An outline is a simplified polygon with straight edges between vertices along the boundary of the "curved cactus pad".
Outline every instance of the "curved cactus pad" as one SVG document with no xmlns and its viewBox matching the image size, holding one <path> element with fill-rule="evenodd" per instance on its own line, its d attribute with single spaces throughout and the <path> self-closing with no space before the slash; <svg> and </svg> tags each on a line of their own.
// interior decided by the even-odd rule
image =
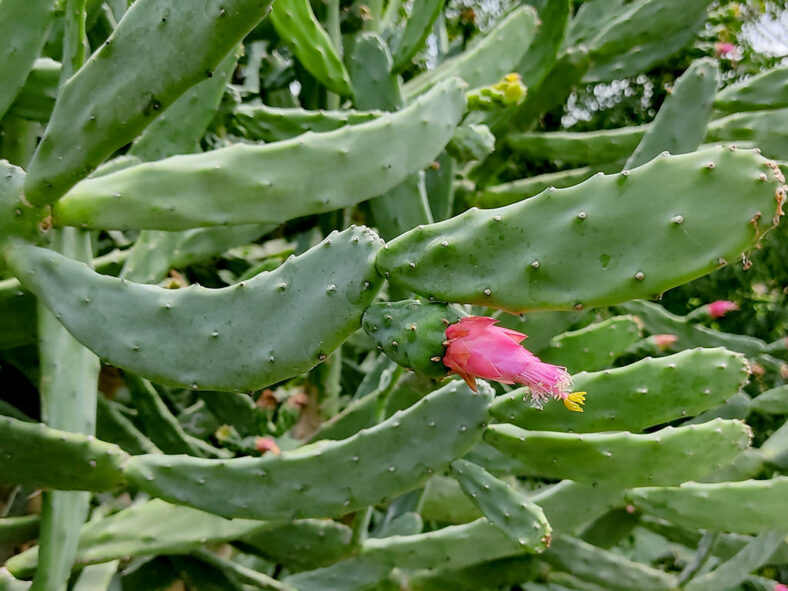
<svg viewBox="0 0 788 591">
<path fill-rule="evenodd" d="M 29 486 L 62 490 L 91 490 L 100 491 L 111 490 L 124 484 L 123 464 L 128 457 L 118 446 L 96 440 L 89 436 L 48 428 L 42 424 L 34 424 L 7 417 L 0 417 L 0 483 L 21 483 Z"/>
<path fill-rule="evenodd" d="M 350 206 L 388 191 L 409 176 L 430 164 L 441 152 L 450 139 L 465 110 L 464 84 L 457 77 L 442 83 L 401 111 L 381 116 L 376 120 L 323 133 L 307 133 L 290 140 L 263 145 L 240 144 L 196 155 L 181 155 L 128 168 L 79 183 L 57 205 L 53 215 L 57 224 L 101 228 L 131 228 L 177 230 L 213 225 L 261 223 L 280 223 L 293 218 Z"/>
<path fill-rule="evenodd" d="M 42 205 L 56 200 L 76 182 L 85 176 L 113 152 L 131 141 L 154 119 L 193 85 L 213 76 L 213 72 L 223 59 L 270 10 L 271 2 L 266 0 L 204 0 L 186 3 L 175 0 L 144 0 L 131 5 L 109 40 L 102 45 L 61 91 L 43 138 L 30 165 L 24 191 L 32 203 Z M 155 59 L 140 58 L 155 48 Z"/>
<path fill-rule="evenodd" d="M 750 480 L 739 482 L 725 482 L 709 484 L 691 482 L 680 487 L 660 488 L 644 488 L 631 491 L 627 496 L 636 507 L 645 513 L 680 524 L 684 527 L 749 534 L 756 534 L 774 530 L 783 531 L 788 530 L 788 511 L 784 510 L 788 495 L 788 477 L 779 476 L 768 480 Z"/>
<path fill-rule="evenodd" d="M 473 209 L 446 221 L 417 228 L 390 242 L 376 260 L 380 271 L 389 273 L 393 283 L 423 295 L 446 301 L 479 304 L 516 312 L 538 309 L 566 309 L 608 305 L 636 298 L 650 297 L 712 271 L 741 257 L 778 221 L 785 192 L 784 179 L 775 164 L 750 151 L 714 148 L 683 155 L 660 157 L 640 167 L 614 175 L 598 175 L 574 187 L 546 191 L 530 199 L 502 208 L 482 211 Z"/>
<path fill-rule="evenodd" d="M 376 562 L 409 569 L 432 569 L 440 567 L 454 568 L 498 558 L 531 552 L 528 548 L 511 539 L 484 517 L 469 523 L 445 527 L 416 535 L 381 538 L 369 538 L 361 544 L 360 555 Z"/>
<path fill-rule="evenodd" d="M 310 517 L 337 517 L 419 487 L 435 472 L 446 469 L 451 461 L 463 455 L 479 438 L 486 420 L 492 389 L 487 385 L 476 395 L 461 381 L 453 381 L 403 412 L 398 412 L 384 422 L 342 441 L 320 442 L 272 457 L 225 460 L 207 460 L 184 456 L 137 455 L 126 465 L 125 474 L 130 483 L 151 495 L 227 517 L 280 520 Z"/>
<path fill-rule="evenodd" d="M 187 507 L 172 505 L 156 498 L 126 508 L 110 516 L 83 525 L 80 531 L 78 548 L 75 563 L 77 567 L 105 562 L 121 558 L 166 553 L 177 554 L 189 552 L 207 542 L 218 543 L 263 531 L 270 531 L 275 525 L 269 522 L 240 519 L 229 520 Z M 5 566 L 17 577 L 32 577 L 38 565 L 38 546 L 34 546 L 7 561 Z"/>
<path fill-rule="evenodd" d="M 38 296 L 81 343 L 112 364 L 130 370 L 156 382 L 194 388 L 233 391 L 253 390 L 301 374 L 318 364 L 360 326 L 361 314 L 376 296 L 382 281 L 374 269 L 374 259 L 383 242 L 365 227 L 355 227 L 331 236 L 302 255 L 287 261 L 280 268 L 227 288 L 208 289 L 197 286 L 174 290 L 139 284 L 94 273 L 89 267 L 46 249 L 20 244 L 7 257 L 27 288 Z"/>
<path fill-rule="evenodd" d="M 544 551 L 550 544 L 552 530 L 541 508 L 529 500 L 524 494 L 503 481 L 495 477 L 479 466 L 465 460 L 457 459 L 451 465 L 451 470 L 454 477 L 459 483 L 463 491 L 490 522 L 500 529 L 509 538 L 520 545 L 523 550 L 538 553 Z"/>
<path fill-rule="evenodd" d="M 626 432 L 581 434 L 534 431 L 527 431 L 508 424 L 492 425 L 485 432 L 484 439 L 504 453 L 521 462 L 525 467 L 523 473 L 551 478 L 566 478 L 583 482 L 595 482 L 614 481 L 621 486 L 665 485 L 676 484 L 701 477 L 732 460 L 749 445 L 752 432 L 744 422 L 716 419 L 707 423 L 676 428 L 670 427 L 645 435 L 635 435 Z"/>
</svg>

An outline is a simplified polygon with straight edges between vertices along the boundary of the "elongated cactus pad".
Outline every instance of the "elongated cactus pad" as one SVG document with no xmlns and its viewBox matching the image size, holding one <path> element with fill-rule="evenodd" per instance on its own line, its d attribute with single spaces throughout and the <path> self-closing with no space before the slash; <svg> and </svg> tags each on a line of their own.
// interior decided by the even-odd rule
<svg viewBox="0 0 788 591">
<path fill-rule="evenodd" d="M 495 210 L 470 210 L 450 220 L 417 228 L 391 241 L 378 257 L 378 268 L 394 283 L 419 294 L 445 301 L 479 304 L 516 312 L 538 309 L 569 309 L 613 304 L 635 298 L 653 296 L 740 258 L 779 220 L 785 195 L 782 174 L 773 163 L 750 151 L 715 148 L 684 155 L 661 157 L 631 171 L 615 175 L 599 175 L 571 188 L 547 191 L 526 201 Z"/>
<path fill-rule="evenodd" d="M 452 475 L 456 478 L 464 492 L 491 523 L 497 527 L 507 536 L 525 550 L 533 552 L 541 552 L 550 545 L 551 528 L 541 508 L 529 500 L 525 495 L 473 463 L 460 459 L 451 464 Z"/>
<path fill-rule="evenodd" d="M 272 457 L 225 460 L 206 460 L 184 456 L 137 455 L 126 465 L 125 474 L 131 483 L 150 494 L 178 504 L 184 504 L 223 516 L 278 520 L 309 517 L 334 517 L 371 505 L 421 486 L 433 473 L 445 469 L 452 460 L 462 455 L 478 440 L 486 420 L 492 389 L 485 385 L 477 395 L 461 382 L 455 381 L 428 395 L 404 412 L 397 413 L 382 423 L 341 441 L 320 442 Z"/>
<path fill-rule="evenodd" d="M 779 476 L 765 480 L 748 480 L 740 482 L 724 482 L 707 484 L 690 482 L 678 487 L 636 489 L 628 493 L 627 497 L 634 505 L 645 513 L 679 524 L 684 527 L 749 534 L 762 533 L 771 530 L 788 530 L 788 513 L 784 510 L 786 497 L 788 493 L 788 477 Z M 715 511 L 709 511 L 709 507 L 714 507 Z"/>
<path fill-rule="evenodd" d="M 296 217 L 328 211 L 355 204 L 383 193 L 432 162 L 450 139 L 465 110 L 465 96 L 462 82 L 455 78 L 444 82 L 400 112 L 389 114 L 369 122 L 318 134 L 306 134 L 291 140 L 262 146 L 241 144 L 201 154 L 178 156 L 136 166 L 82 182 L 58 203 L 54 215 L 57 224 L 87 227 L 177 230 L 212 225 L 260 223 L 280 223 Z"/>
<path fill-rule="evenodd" d="M 269 11 L 271 2 L 267 0 L 207 0 L 185 3 L 174 0 L 143 0 L 132 5 L 111 37 L 71 79 L 61 92 L 43 138 L 31 163 L 24 190 L 32 204 L 44 204 L 54 202 L 79 180 L 88 174 L 116 149 L 131 141 L 158 115 L 194 84 L 213 75 L 213 70 L 231 50 Z M 156 48 L 156 59 L 140 59 L 151 48 Z"/>
<path fill-rule="evenodd" d="M 584 482 L 614 481 L 621 486 L 633 486 L 651 484 L 675 484 L 702 477 L 718 467 L 733 460 L 742 450 L 748 447 L 752 434 L 750 428 L 741 421 L 727 421 L 717 419 L 707 423 L 676 428 L 669 427 L 647 435 L 635 435 L 628 433 L 607 433 L 579 434 L 527 431 L 511 425 L 492 425 L 485 433 L 485 441 L 524 464 L 524 473 L 551 478 L 567 478 Z"/>
<path fill-rule="evenodd" d="M 9 258 L 26 286 L 40 297 L 77 339 L 107 361 L 158 382 L 194 388 L 235 391 L 254 390 L 312 369 L 359 327 L 362 313 L 375 297 L 382 281 L 374 269 L 374 258 L 382 245 L 380 239 L 366 228 L 353 228 L 331 236 L 299 257 L 290 260 L 277 269 L 224 289 L 208 289 L 196 286 L 175 291 L 96 274 L 86 266 L 45 249 L 20 244 Z M 292 338 L 281 338 L 283 326 Z"/>
</svg>

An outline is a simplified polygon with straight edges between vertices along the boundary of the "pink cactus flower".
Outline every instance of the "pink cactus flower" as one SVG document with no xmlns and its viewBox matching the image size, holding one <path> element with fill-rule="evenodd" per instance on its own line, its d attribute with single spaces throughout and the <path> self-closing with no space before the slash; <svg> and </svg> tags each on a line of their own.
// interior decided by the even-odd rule
<svg viewBox="0 0 788 591">
<path fill-rule="evenodd" d="M 712 318 L 717 318 L 725 316 L 729 312 L 739 310 L 739 306 L 735 302 L 723 300 L 718 300 L 708 304 L 708 309 L 709 313 Z"/>
<path fill-rule="evenodd" d="M 788 585 L 783 584 L 778 582 L 775 586 L 773 591 L 788 591 Z"/>
<path fill-rule="evenodd" d="M 571 378 L 565 368 L 542 362 L 538 357 L 520 345 L 527 335 L 510 329 L 494 326 L 498 322 L 495 318 L 471 316 L 462 318 L 458 323 L 448 326 L 446 330 L 446 353 L 442 362 L 466 381 L 470 388 L 476 391 L 476 377 L 508 384 L 518 383 L 529 386 L 534 405 L 540 407 L 548 398 L 560 399 L 569 410 L 582 412 L 586 392 L 571 392 L 572 383 Z"/>
<path fill-rule="evenodd" d="M 664 334 L 659 334 L 653 335 L 653 339 L 655 344 L 660 350 L 664 350 L 670 347 L 676 343 L 678 339 L 677 335 L 666 333 Z"/>
</svg>

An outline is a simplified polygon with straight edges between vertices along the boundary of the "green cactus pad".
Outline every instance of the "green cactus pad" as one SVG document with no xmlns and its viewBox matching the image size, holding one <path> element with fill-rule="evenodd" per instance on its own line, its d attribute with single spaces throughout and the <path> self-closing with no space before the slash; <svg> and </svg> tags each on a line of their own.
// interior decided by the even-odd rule
<svg viewBox="0 0 788 591">
<path fill-rule="evenodd" d="M 4 568 L 0 568 L 0 590 L 5 591 L 29 591 L 32 583 L 28 581 L 19 580 L 15 578 Z"/>
<path fill-rule="evenodd" d="M 142 285 L 94 273 L 86 266 L 38 247 L 18 245 L 13 254 L 14 267 L 26 286 L 45 302 L 77 339 L 110 363 L 162 383 L 201 389 L 248 391 L 303 373 L 319 363 L 358 328 L 362 312 L 374 298 L 382 282 L 372 263 L 382 243 L 368 228 L 353 228 L 331 236 L 299 257 L 290 260 L 277 269 L 224 289 L 207 289 L 195 286 L 177 291 Z M 292 338 L 282 338 L 280 332 L 284 326 Z M 320 277 L 320 288 L 313 282 Z"/>
<path fill-rule="evenodd" d="M 456 160 L 461 163 L 476 160 L 482 160 L 495 150 L 495 137 L 486 125 L 463 124 L 456 129 L 451 141 L 446 148 L 447 152 Z"/>
<path fill-rule="evenodd" d="M 706 140 L 710 142 L 735 142 L 748 143 L 759 148 L 768 157 L 783 160 L 788 160 L 788 150 L 784 141 L 788 130 L 788 108 L 771 110 L 737 113 L 712 121 L 709 125 Z"/>
<path fill-rule="evenodd" d="M 454 182 L 455 164 L 453 159 L 444 151 L 425 172 L 425 183 L 432 216 L 435 221 L 440 221 L 451 217 L 455 198 Z"/>
<path fill-rule="evenodd" d="M 273 528 L 265 528 L 243 537 L 241 543 L 267 559 L 284 565 L 291 570 L 306 570 L 327 566 L 350 555 L 354 549 L 352 537 L 353 532 L 350 527 L 329 519 L 307 519 L 296 521 Z"/>
<path fill-rule="evenodd" d="M 308 71 L 328 89 L 338 94 L 346 96 L 351 94 L 350 81 L 348 74 L 327 33 L 320 24 L 312 10 L 309 0 L 277 0 L 271 13 L 271 21 L 278 35 L 287 43 L 303 66 Z"/>
<path fill-rule="evenodd" d="M 55 103 L 60 75 L 61 67 L 60 63 L 49 58 L 40 58 L 35 61 L 32 69 L 24 85 L 17 95 L 13 103 L 9 109 L 7 114 L 24 119 L 44 123 L 48 121 Z"/>
<path fill-rule="evenodd" d="M 383 370 L 378 387 L 360 397 L 356 396 L 344 409 L 323 423 L 311 437 L 312 441 L 323 439 L 336 440 L 344 439 L 356 433 L 362 429 L 373 426 L 382 420 L 388 397 L 404 370 L 386 358 L 382 356 L 389 366 Z"/>
<path fill-rule="evenodd" d="M 122 471 L 128 456 L 117 446 L 99 441 L 89 436 L 48 428 L 41 424 L 34 424 L 17 420 L 10 417 L 0 417 L 0 457 L 3 461 L 0 476 L 3 482 L 63 490 L 86 490 L 105 491 L 114 489 L 126 483 Z"/>
<path fill-rule="evenodd" d="M 683 155 L 661 157 L 631 171 L 609 176 L 599 175 L 571 188 L 547 191 L 526 201 L 494 210 L 470 210 L 455 218 L 415 229 L 391 241 L 378 257 L 377 266 L 396 285 L 439 300 L 483 305 L 515 312 L 537 309 L 566 309 L 615 304 L 635 298 L 651 296 L 710 272 L 726 262 L 740 258 L 778 221 L 785 190 L 782 175 L 773 163 L 749 151 L 714 148 Z M 692 201 L 684 198 L 691 191 Z"/>
<path fill-rule="evenodd" d="M 24 84 L 46 40 L 50 23 L 54 17 L 56 6 L 52 0 L 4 0 L 0 8 L 0 54 L 5 57 L 0 65 L 0 78 L 3 82 L 0 92 L 0 120 L 4 116 Z"/>
<path fill-rule="evenodd" d="M 567 164 L 602 164 L 622 160 L 629 157 L 650 128 L 648 124 L 593 132 L 568 132 L 564 131 L 543 133 L 537 132 L 527 132 L 513 133 L 506 136 L 506 142 L 512 150 L 530 159 L 536 160 L 547 159 L 560 161 Z"/>
<path fill-rule="evenodd" d="M 714 107 L 720 111 L 731 112 L 754 111 L 764 109 L 772 109 L 788 107 L 788 66 L 783 65 L 762 72 L 739 82 L 729 85 L 718 93 L 714 101 Z"/>
<path fill-rule="evenodd" d="M 147 453 L 162 453 L 159 449 L 137 428 L 129 417 L 130 411 L 118 403 L 107 399 L 103 395 L 97 397 L 97 415 L 96 436 L 100 439 L 118 445 L 126 452 L 133 455 Z"/>
<path fill-rule="evenodd" d="M 549 347 L 539 354 L 543 361 L 565 366 L 570 373 L 583 370 L 588 371 L 597 371 L 611 365 L 616 358 L 622 354 L 640 338 L 640 327 L 632 316 L 617 316 L 588 326 L 578 330 L 564 333 L 553 338 Z"/>
<path fill-rule="evenodd" d="M 485 385 L 477 395 L 463 383 L 455 381 L 428 395 L 415 405 L 379 424 L 342 441 L 320 442 L 272 457 L 225 460 L 206 460 L 181 456 L 134 456 L 126 466 L 125 473 L 130 482 L 147 493 L 180 504 L 184 504 L 227 517 L 285 520 L 306 517 L 329 517 L 342 515 L 419 487 L 435 472 L 446 468 L 450 461 L 464 454 L 478 439 L 486 419 L 492 389 Z"/>
<path fill-rule="evenodd" d="M 25 174 L 23 170 L 5 160 L 0 160 L 0 270 L 2 270 L 2 250 L 6 244 L 9 237 L 15 236 L 34 241 L 40 233 L 40 225 L 46 216 L 46 212 L 43 208 L 31 207 L 24 197 L 22 189 L 25 178 Z"/>
<path fill-rule="evenodd" d="M 513 150 L 532 160 L 550 159 L 569 164 L 605 165 L 629 158 L 645 136 L 655 133 L 653 123 L 643 125 L 583 132 L 514 132 L 506 136 L 507 145 Z M 716 119 L 703 126 L 705 133 L 700 136 L 705 142 L 729 144 L 735 142 L 743 146 L 753 147 L 757 145 L 769 157 L 788 160 L 788 153 L 780 139 L 785 136 L 786 108 L 774 110 L 738 113 Z M 673 153 L 687 152 L 689 147 L 699 145 L 698 128 L 693 142 L 682 136 L 676 137 L 676 131 L 662 130 L 660 144 Z M 679 103 L 672 106 L 683 113 L 686 109 Z M 693 92 L 686 100 L 690 103 L 697 95 Z M 707 83 L 707 78 L 700 78 L 698 82 Z M 698 121 L 693 119 L 693 125 L 697 127 Z M 670 117 L 665 121 L 674 121 Z"/>
<path fill-rule="evenodd" d="M 353 82 L 354 92 L 354 107 L 361 109 L 379 109 L 383 111 L 395 111 L 403 108 L 403 99 L 400 80 L 399 76 L 392 72 L 392 58 L 387 45 L 380 35 L 370 32 L 364 32 L 357 36 L 354 43 L 352 52 L 348 59 L 350 75 Z"/>
<path fill-rule="evenodd" d="M 550 544 L 551 528 L 541 508 L 533 503 L 523 494 L 487 472 L 482 468 L 470 462 L 461 459 L 452 462 L 451 469 L 453 476 L 459 483 L 463 491 L 471 500 L 487 519 L 524 550 L 539 553 L 545 550 Z"/>
<path fill-rule="evenodd" d="M 527 390 L 519 389 L 497 398 L 491 409 L 492 415 L 499 420 L 511 423 L 525 429 L 537 430 L 586 432 L 627 430 L 634 432 L 684 417 L 690 417 L 721 404 L 736 393 L 746 382 L 748 374 L 747 361 L 742 355 L 719 348 L 687 350 L 667 357 L 644 359 L 626 366 L 592 373 L 584 372 L 573 376 L 574 389 L 588 392 L 584 413 L 569 413 L 559 404 L 547 404 L 542 411 L 531 407 Z"/>
<path fill-rule="evenodd" d="M 780 476 L 766 480 L 752 480 L 706 484 L 689 482 L 679 487 L 649 488 L 636 489 L 628 493 L 627 498 L 644 513 L 676 523 L 688 528 L 747 534 L 758 534 L 772 530 L 783 531 L 788 530 L 788 514 L 785 510 L 785 500 L 788 496 L 788 477 Z"/>
<path fill-rule="evenodd" d="M 199 151 L 199 142 L 216 113 L 228 82 L 231 78 L 240 56 L 241 51 L 237 48 L 227 55 L 217 67 L 213 76 L 196 84 L 183 94 L 145 129 L 129 150 L 128 155 L 134 156 L 143 161 L 152 161 L 179 154 L 186 154 Z"/>
<path fill-rule="evenodd" d="M 279 108 L 262 105 L 241 104 L 230 115 L 232 127 L 245 137 L 254 140 L 269 142 L 275 142 L 289 139 L 310 131 L 315 132 L 326 132 L 335 130 L 348 125 L 354 125 L 371 121 L 383 115 L 382 111 L 324 110 L 314 111 L 295 107 L 291 108 Z"/>
<path fill-rule="evenodd" d="M 772 531 L 763 534 L 754 539 L 734 556 L 710 572 L 705 573 L 691 579 L 682 588 L 686 591 L 714 591 L 726 588 L 730 588 L 744 581 L 750 572 L 754 571 L 767 562 L 778 547 L 785 539 L 785 533 Z M 773 589 L 780 589 L 776 585 Z"/>
<path fill-rule="evenodd" d="M 417 535 L 367 539 L 361 546 L 360 555 L 376 562 L 409 569 L 448 567 L 458 568 L 479 562 L 524 553 L 528 550 L 509 538 L 484 517 L 470 523 L 446 527 Z"/>
<path fill-rule="evenodd" d="M 624 490 L 615 483 L 611 482 L 601 483 L 587 483 L 565 480 L 559 483 L 538 490 L 530 499 L 542 508 L 555 532 L 574 532 L 584 525 L 594 520 L 622 502 Z"/>
<path fill-rule="evenodd" d="M 416 572 L 407 577 L 407 590 L 412 591 L 445 591 L 449 588 L 453 591 L 478 591 L 482 589 L 503 589 L 536 578 L 539 572 L 539 563 L 535 558 L 527 555 L 510 557 L 480 563 L 457 569 L 443 568 Z M 531 591 L 531 585 L 524 588 Z"/>
<path fill-rule="evenodd" d="M 73 585 L 72 591 L 109 591 L 111 585 L 115 578 L 120 561 L 116 560 L 109 562 L 90 566 L 85 568 L 80 572 Z"/>
<path fill-rule="evenodd" d="M 156 283 L 164 279 L 171 268 L 182 268 L 218 255 L 232 248 L 250 243 L 274 229 L 274 225 L 260 224 L 249 224 L 229 227 L 220 226 L 188 230 L 177 232 L 167 232 L 151 230 L 143 230 L 132 247 L 122 271 L 121 276 L 130 281 L 140 283 Z"/>
<path fill-rule="evenodd" d="M 753 399 L 750 405 L 750 409 L 763 413 L 770 414 L 788 414 L 788 383 L 774 388 L 770 389 L 762 393 Z"/>
<path fill-rule="evenodd" d="M 401 71 L 408 66 L 412 57 L 422 48 L 433 28 L 433 25 L 443 9 L 446 0 L 424 0 L 415 3 L 405 23 L 404 28 L 395 39 L 392 47 L 393 67 L 394 71 Z"/>
<path fill-rule="evenodd" d="M 387 111 L 397 111 L 403 108 L 403 100 L 399 76 L 392 72 L 392 59 L 385 41 L 377 34 L 367 32 L 358 36 L 349 59 L 349 66 L 354 88 L 354 103 L 356 107 L 367 109 L 383 109 Z M 426 195 L 423 172 L 419 171 L 412 174 L 383 194 L 370 201 L 370 208 L 377 228 L 384 240 L 391 239 L 420 224 L 427 224 L 433 222 Z"/>
<path fill-rule="evenodd" d="M 89 437 L 95 434 L 97 388 L 100 366 L 99 359 L 70 335 L 65 328 L 48 309 L 39 303 L 38 322 L 40 373 L 41 417 L 49 427 L 84 434 Z M 36 587 L 48 591 L 58 591 L 68 580 L 77 549 L 80 528 L 87 517 L 90 505 L 90 494 L 82 491 L 47 491 L 42 495 L 41 530 L 38 538 L 40 567 L 35 577 Z M 53 231 L 50 242 L 53 249 L 66 256 L 89 263 L 92 256 L 92 242 L 89 234 L 73 228 Z"/>
<path fill-rule="evenodd" d="M 629 560 L 620 554 L 604 550 L 570 536 L 558 536 L 550 547 L 541 557 L 557 570 L 573 574 L 584 581 L 602 585 L 604 589 L 620 591 L 672 591 L 678 588 L 677 578 L 673 575 L 640 563 Z"/>
<path fill-rule="evenodd" d="M 389 240 L 419 225 L 426 224 L 433 222 L 426 193 L 424 173 L 420 171 L 410 176 L 402 182 L 379 197 L 370 200 L 370 206 L 374 219 L 375 226 L 384 240 Z"/>
<path fill-rule="evenodd" d="M 610 549 L 631 534 L 640 521 L 640 514 L 629 507 L 618 507 L 605 513 L 582 528 L 579 537 L 584 541 L 601 548 Z"/>
<path fill-rule="evenodd" d="M 627 161 L 624 168 L 629 169 L 642 165 L 665 151 L 675 155 L 695 151 L 703 141 L 719 79 L 719 68 L 714 60 L 707 58 L 694 61 L 686 71 L 677 80 L 672 90 L 663 103 L 652 125 Z"/>
<path fill-rule="evenodd" d="M 260 146 L 240 144 L 201 154 L 174 157 L 133 167 L 82 182 L 58 203 L 54 215 L 57 224 L 89 227 L 179 230 L 208 225 L 263 223 L 280 223 L 292 218 L 346 207 L 383 193 L 432 162 L 449 140 L 465 109 L 465 97 L 462 82 L 455 78 L 444 82 L 400 112 L 384 115 L 373 121 L 318 134 L 307 134 L 289 141 Z"/>
<path fill-rule="evenodd" d="M 145 432 L 152 442 L 165 454 L 174 454 L 181 453 L 199 457 L 215 457 L 219 455 L 217 450 L 202 440 L 189 435 L 175 417 L 154 387 L 148 381 L 127 373 L 124 377 L 132 398 L 132 403 L 137 412 L 138 421 L 144 426 Z"/>
<path fill-rule="evenodd" d="M 149 123 L 193 85 L 211 76 L 220 62 L 269 11 L 271 2 L 264 0 L 206 0 L 198 4 L 167 0 L 144 0 L 131 5 L 111 37 L 63 87 L 42 140 L 30 165 L 24 191 L 32 203 L 40 205 L 54 202 L 112 153 L 135 138 Z M 144 55 L 149 55 L 151 48 L 155 48 L 155 59 L 140 59 Z"/>
<path fill-rule="evenodd" d="M 772 433 L 759 449 L 761 459 L 771 465 L 782 470 L 788 469 L 788 421 L 782 425 L 782 426 Z"/>
<path fill-rule="evenodd" d="M 136 504 L 108 517 L 90 522 L 82 526 L 74 568 L 125 557 L 186 553 L 207 543 L 216 543 L 234 540 L 275 526 L 271 523 L 243 519 L 229 520 L 187 507 L 173 505 L 157 499 Z M 33 547 L 7 561 L 6 566 L 16 577 L 29 577 L 35 572 L 38 562 L 38 547 Z"/>
<path fill-rule="evenodd" d="M 560 55 L 560 47 L 566 36 L 569 22 L 571 22 L 572 4 L 571 0 L 558 0 L 545 3 L 539 11 L 538 17 L 540 22 L 538 29 L 533 41 L 526 52 L 516 70 L 522 77 L 523 84 L 530 89 L 534 89 L 542 83 Z"/>
<path fill-rule="evenodd" d="M 34 343 L 36 339 L 36 299 L 28 292 L 24 291 L 18 281 L 14 279 L 0 281 L 0 315 L 3 319 L 0 329 L 0 350 L 15 348 Z"/>
<path fill-rule="evenodd" d="M 699 478 L 733 459 L 749 445 L 752 432 L 744 422 L 716 419 L 707 423 L 676 428 L 669 427 L 647 435 L 634 435 L 626 432 L 581 434 L 529 431 L 508 424 L 492 425 L 486 431 L 484 437 L 486 441 L 522 463 L 527 474 L 551 478 L 566 478 L 583 482 L 599 482 L 612 481 L 621 487 L 654 484 L 671 485 Z"/>
<path fill-rule="evenodd" d="M 492 208 L 505 206 L 522 200 L 535 195 L 551 187 L 564 188 L 580 183 L 598 172 L 611 172 L 618 171 L 621 167 L 617 165 L 608 170 L 601 170 L 596 167 L 585 167 L 544 174 L 486 187 L 473 197 L 473 203 L 481 208 Z"/>
<path fill-rule="evenodd" d="M 754 337 L 716 330 L 703 325 L 690 323 L 686 316 L 677 316 L 656 303 L 638 300 L 620 304 L 617 308 L 635 316 L 640 320 L 647 331 L 653 334 L 669 334 L 679 337 L 673 346 L 677 348 L 704 347 L 723 347 L 743 354 L 749 357 L 755 357 L 766 352 L 768 344 L 763 341 Z"/>
<path fill-rule="evenodd" d="M 619 79 L 645 72 L 691 42 L 706 20 L 709 0 L 648 0 L 634 3 L 616 3 L 618 7 L 614 14 L 609 14 L 601 19 L 603 24 L 593 38 L 589 38 L 584 44 L 589 48 L 594 64 L 584 79 L 585 83 Z"/>
<path fill-rule="evenodd" d="M 419 513 L 425 521 L 439 522 L 443 524 L 460 524 L 470 522 L 479 519 L 483 515 L 462 491 L 457 481 L 449 476 L 435 475 L 426 484 L 419 500 L 418 509 Z"/>
<path fill-rule="evenodd" d="M 499 320 L 499 325 L 528 335 L 527 348 L 531 351 L 538 354 L 549 346 L 551 339 L 568 330 L 573 326 L 580 326 L 587 325 L 594 314 L 592 310 L 579 310 L 563 311 L 541 310 L 531 312 L 526 314 L 514 315 L 502 313 L 495 315 Z"/>
<path fill-rule="evenodd" d="M 457 323 L 464 313 L 456 308 L 446 304 L 421 302 L 417 300 L 405 300 L 397 302 L 375 303 L 367 309 L 362 319 L 362 326 L 367 333 L 387 356 L 401 365 L 431 377 L 445 377 L 449 370 L 443 365 L 442 360 L 445 354 L 446 329 L 449 325 Z"/>
<path fill-rule="evenodd" d="M 0 538 L 6 544 L 19 545 L 35 539 L 38 537 L 40 521 L 40 516 L 36 515 L 24 515 L 26 516 L 0 518 Z"/>
<path fill-rule="evenodd" d="M 385 579 L 391 570 L 391 566 L 370 560 L 363 557 L 354 557 L 323 568 L 290 575 L 284 579 L 285 584 L 294 586 L 287 588 L 302 591 L 357 591 L 375 589 L 374 585 Z"/>
</svg>

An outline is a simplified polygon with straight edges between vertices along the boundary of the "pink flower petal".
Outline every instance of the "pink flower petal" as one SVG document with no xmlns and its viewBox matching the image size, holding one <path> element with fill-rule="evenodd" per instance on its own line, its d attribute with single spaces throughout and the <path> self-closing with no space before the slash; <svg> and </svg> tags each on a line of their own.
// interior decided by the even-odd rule
<svg viewBox="0 0 788 591">
<path fill-rule="evenodd" d="M 533 403 L 540 406 L 542 401 L 549 398 L 566 399 L 571 390 L 571 378 L 565 368 L 543 362 L 535 355 L 519 344 L 527 335 L 514 330 L 496 326 L 498 321 L 492 318 L 475 316 L 463 318 L 457 323 L 446 328 L 448 343 L 443 363 L 455 373 L 461 376 L 470 385 L 474 377 L 496 381 L 506 384 L 519 383 L 530 387 Z"/>
</svg>

